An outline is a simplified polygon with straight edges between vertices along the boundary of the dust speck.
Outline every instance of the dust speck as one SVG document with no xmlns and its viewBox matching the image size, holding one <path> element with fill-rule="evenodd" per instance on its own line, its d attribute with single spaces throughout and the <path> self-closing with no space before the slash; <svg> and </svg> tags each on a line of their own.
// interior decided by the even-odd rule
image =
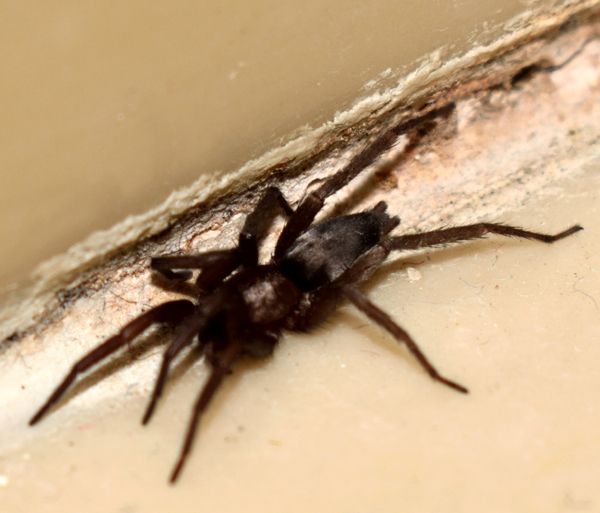
<svg viewBox="0 0 600 513">
<path fill-rule="evenodd" d="M 421 280 L 422 276 L 421 272 L 417 269 L 413 267 L 408 267 L 406 270 L 407 278 L 410 283 L 415 282 Z"/>
</svg>

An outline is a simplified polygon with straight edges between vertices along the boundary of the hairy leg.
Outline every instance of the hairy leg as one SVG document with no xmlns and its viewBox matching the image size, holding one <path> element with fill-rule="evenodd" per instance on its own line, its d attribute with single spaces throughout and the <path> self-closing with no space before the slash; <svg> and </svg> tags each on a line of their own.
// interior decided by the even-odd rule
<svg viewBox="0 0 600 513">
<path fill-rule="evenodd" d="M 192 448 L 199 421 L 204 412 L 220 386 L 225 376 L 229 373 L 232 364 L 240 353 L 241 348 L 238 341 L 230 341 L 220 356 L 213 361 L 211 371 L 208 379 L 201 391 L 192 410 L 192 416 L 189 423 L 183 445 L 177 461 L 170 477 L 170 482 L 175 483 L 183 467 Z"/>
<path fill-rule="evenodd" d="M 352 266 L 348 269 L 333 283 L 322 287 L 303 296 L 296 309 L 286 320 L 286 329 L 294 331 L 306 332 L 325 321 L 333 311 L 340 298 L 340 288 L 344 285 L 353 285 L 365 281 L 377 270 L 386 259 L 390 252 L 389 250 L 380 245 L 376 245 L 356 259 Z M 389 228 L 391 229 L 397 224 L 396 219 L 392 217 Z"/>
<path fill-rule="evenodd" d="M 194 307 L 192 302 L 185 300 L 178 300 L 161 304 L 142 314 L 123 327 L 120 332 L 92 350 L 74 364 L 71 370 L 29 422 L 30 426 L 36 424 L 63 395 L 78 376 L 122 347 L 133 339 L 154 323 L 176 323 L 191 313 Z"/>
<path fill-rule="evenodd" d="M 426 233 L 385 238 L 380 244 L 372 248 L 360 257 L 354 263 L 332 286 L 341 289 L 345 296 L 358 308 L 370 318 L 388 331 L 399 341 L 405 343 L 410 351 L 433 379 L 466 394 L 466 388 L 442 376 L 429 361 L 409 334 L 403 329 L 388 315 L 371 302 L 353 286 L 371 276 L 376 269 L 384 262 L 391 250 L 403 250 L 423 248 L 480 238 L 487 234 L 496 234 L 530 239 L 550 243 L 560 240 L 582 230 L 581 226 L 575 225 L 555 235 L 533 232 L 510 226 L 494 223 L 477 223 L 477 224 L 438 230 Z"/>
<path fill-rule="evenodd" d="M 191 270 L 199 269 L 201 272 L 197 279 L 196 284 L 202 292 L 210 292 L 224 280 L 240 263 L 240 257 L 237 249 L 222 250 L 210 251 L 196 255 L 182 256 L 167 256 L 155 257 L 151 259 L 151 268 L 162 274 L 165 278 L 178 280 L 185 279 L 189 279 L 191 275 Z"/>
<path fill-rule="evenodd" d="M 253 211 L 247 216 L 243 227 L 239 235 L 239 250 L 243 263 L 250 266 L 258 264 L 258 245 L 267 233 L 270 226 L 278 211 L 289 217 L 293 214 L 293 210 L 279 189 L 275 187 L 268 187 Z"/>
<path fill-rule="evenodd" d="M 167 379 L 171 364 L 180 352 L 187 346 L 193 342 L 194 336 L 198 335 L 201 336 L 208 322 L 226 306 L 227 296 L 221 293 L 217 292 L 203 301 L 196 309 L 195 313 L 189 316 L 181 330 L 164 352 L 160 368 L 150 400 L 142 420 L 143 425 L 147 424 L 151 418 L 155 409 L 157 402 L 161 396 Z"/>
<path fill-rule="evenodd" d="M 478 223 L 474 224 L 437 230 L 428 232 L 392 237 L 385 240 L 382 244 L 390 250 L 410 250 L 466 241 L 481 238 L 488 234 L 496 234 L 511 237 L 516 237 L 540 241 L 546 243 L 552 243 L 569 236 L 583 229 L 580 225 L 575 225 L 555 235 L 534 232 L 511 226 L 495 223 Z"/>
<path fill-rule="evenodd" d="M 276 261 L 281 258 L 298 237 L 302 233 L 311 225 L 318 212 L 322 209 L 326 199 L 341 189 L 372 164 L 386 151 L 390 148 L 401 134 L 419 126 L 425 122 L 438 116 L 448 114 L 454 107 L 453 103 L 417 118 L 401 124 L 383 133 L 351 160 L 346 166 L 329 178 L 316 190 L 307 195 L 290 217 L 277 242 L 275 253 Z"/>
<path fill-rule="evenodd" d="M 195 314 L 189 317 L 183 328 L 177 335 L 164 352 L 159 373 L 156 379 L 154 388 L 148 405 L 142 420 L 143 425 L 147 424 L 151 418 L 157 403 L 162 394 L 171 365 L 173 361 L 181 351 L 193 341 L 194 337 L 200 333 L 206 324 L 207 318 L 203 311 L 198 309 Z"/>
<path fill-rule="evenodd" d="M 400 342 L 404 343 L 423 368 L 433 379 L 454 389 L 462 393 L 468 393 L 468 389 L 457 383 L 442 376 L 430 362 L 410 335 L 402 328 L 386 313 L 375 305 L 365 296 L 359 291 L 353 287 L 348 285 L 344 285 L 341 290 L 347 298 L 360 310 L 367 315 L 370 319 L 378 324 L 385 329 Z"/>
<path fill-rule="evenodd" d="M 293 211 L 279 190 L 274 187 L 270 187 L 265 192 L 254 209 L 247 217 L 239 236 L 238 248 L 210 251 L 196 255 L 182 256 L 166 256 L 151 258 L 151 268 L 159 272 L 166 278 L 172 280 L 188 280 L 191 276 L 191 270 L 202 270 L 195 283 L 202 292 L 211 292 L 230 274 L 240 265 L 255 265 L 258 261 L 258 246 L 261 240 L 266 234 L 270 224 L 277 213 L 277 208 L 285 214 L 290 215 Z"/>
</svg>

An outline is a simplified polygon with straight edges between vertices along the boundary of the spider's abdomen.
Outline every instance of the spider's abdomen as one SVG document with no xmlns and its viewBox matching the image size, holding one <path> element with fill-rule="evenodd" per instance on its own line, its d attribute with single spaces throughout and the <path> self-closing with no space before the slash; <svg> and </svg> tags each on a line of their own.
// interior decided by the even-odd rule
<svg viewBox="0 0 600 513">
<path fill-rule="evenodd" d="M 286 253 L 279 264 L 279 268 L 283 274 L 289 278 L 303 291 L 313 290 L 338 278 L 362 254 L 380 241 L 383 233 L 385 224 L 389 222 L 387 215 L 374 211 L 369 211 L 330 219 L 315 225 L 299 237 Z"/>
</svg>

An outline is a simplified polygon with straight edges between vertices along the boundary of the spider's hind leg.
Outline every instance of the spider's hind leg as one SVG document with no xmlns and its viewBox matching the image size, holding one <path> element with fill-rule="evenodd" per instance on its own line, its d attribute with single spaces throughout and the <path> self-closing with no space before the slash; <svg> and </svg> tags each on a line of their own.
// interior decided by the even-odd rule
<svg viewBox="0 0 600 513">
<path fill-rule="evenodd" d="M 441 375 L 434 366 L 428 359 L 411 336 L 392 319 L 389 315 L 374 304 L 356 288 L 347 285 L 342 288 L 344 294 L 354 305 L 371 319 L 385 329 L 400 342 L 403 342 L 425 371 L 429 374 L 431 378 L 453 389 L 462 393 L 469 393 L 467 388 Z"/>
<path fill-rule="evenodd" d="M 400 135 L 421 126 L 426 122 L 439 116 L 448 116 L 455 108 L 454 103 L 450 103 L 416 118 L 410 119 L 384 132 L 377 137 L 361 151 L 352 158 L 348 164 L 324 181 L 321 186 L 307 195 L 293 213 L 284 228 L 277 242 L 275 250 L 275 259 L 280 260 L 301 234 L 308 229 L 323 206 L 327 198 L 334 194 L 344 187 L 361 173 L 370 167 L 381 156 L 394 145 Z"/>
<path fill-rule="evenodd" d="M 428 232 L 392 237 L 387 239 L 384 244 L 389 250 L 410 250 L 466 241 L 481 238 L 488 234 L 495 234 L 510 237 L 515 237 L 540 241 L 546 243 L 552 243 L 569 236 L 583 229 L 580 225 L 574 225 L 563 231 L 553 235 L 525 230 L 517 227 L 496 223 L 478 223 L 469 225 L 435 230 Z"/>
<path fill-rule="evenodd" d="M 298 237 L 311 225 L 316 216 L 323 207 L 326 199 L 344 187 L 358 175 L 376 161 L 384 152 L 390 148 L 397 139 L 401 131 L 399 126 L 384 133 L 353 158 L 348 164 L 330 177 L 317 189 L 308 194 L 289 218 L 277 242 L 275 250 L 275 259 L 281 258 Z"/>
<path fill-rule="evenodd" d="M 402 328 L 386 313 L 374 304 L 353 285 L 369 278 L 385 260 L 391 251 L 384 245 L 385 240 L 381 243 L 373 247 L 356 260 L 352 267 L 347 270 L 333 286 L 339 289 L 353 304 L 373 321 L 385 329 L 399 342 L 404 343 L 423 368 L 433 379 L 462 393 L 468 393 L 467 388 L 441 375 L 408 333 Z"/>
<path fill-rule="evenodd" d="M 36 424 L 62 396 L 79 375 L 103 360 L 135 338 L 154 323 L 176 323 L 191 313 L 194 307 L 192 302 L 185 300 L 177 300 L 164 303 L 153 308 L 134 319 L 127 324 L 116 334 L 89 352 L 74 364 L 71 370 L 29 422 L 30 426 Z"/>
</svg>

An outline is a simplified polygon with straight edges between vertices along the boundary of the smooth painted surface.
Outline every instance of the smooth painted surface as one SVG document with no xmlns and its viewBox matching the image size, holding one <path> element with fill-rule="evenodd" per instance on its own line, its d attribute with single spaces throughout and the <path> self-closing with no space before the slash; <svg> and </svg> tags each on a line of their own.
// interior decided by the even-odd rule
<svg viewBox="0 0 600 513">
<path fill-rule="evenodd" d="M 456 55 L 476 42 L 503 32 L 496 27 L 528 9 L 554 3 L 549 1 L 490 0 L 373 2 L 341 1 L 276 2 L 272 0 L 207 4 L 182 0 L 171 2 L 87 2 L 63 0 L 49 4 L 22 2 L 3 5 L 0 20 L 0 53 L 3 65 L 0 95 L 0 288 L 23 278 L 37 263 L 63 250 L 98 229 L 107 228 L 130 214 L 140 213 L 162 201 L 174 189 L 188 184 L 204 173 L 225 173 L 258 156 L 307 124 L 317 126 L 374 88 L 392 84 L 421 57 L 444 45 L 442 56 Z"/>
</svg>

